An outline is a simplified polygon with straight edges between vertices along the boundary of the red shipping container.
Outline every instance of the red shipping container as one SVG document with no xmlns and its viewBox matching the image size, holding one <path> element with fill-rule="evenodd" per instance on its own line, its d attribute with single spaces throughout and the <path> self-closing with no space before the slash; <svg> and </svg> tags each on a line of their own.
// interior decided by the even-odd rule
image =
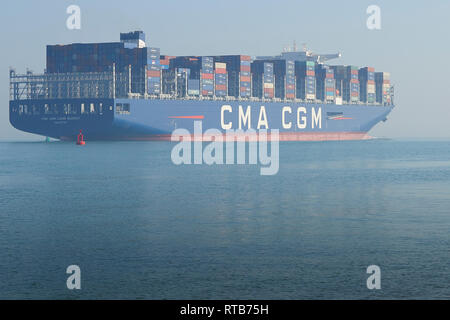
<svg viewBox="0 0 450 320">
<path fill-rule="evenodd" d="M 351 81 L 349 82 L 354 83 L 359 83 L 359 80 L 355 79 L 351 79 Z"/>
<path fill-rule="evenodd" d="M 373 72 L 376 70 L 372 67 L 368 67 L 368 72 Z"/>
<path fill-rule="evenodd" d="M 147 70 L 147 76 L 150 77 L 160 77 L 160 71 L 154 70 Z"/>
<path fill-rule="evenodd" d="M 383 84 L 390 84 L 390 80 L 385 80 L 384 79 Z"/>
<path fill-rule="evenodd" d="M 326 74 L 326 78 L 330 78 L 333 79 L 334 77 L 334 75 L 332 74 Z"/>
<path fill-rule="evenodd" d="M 242 71 L 250 72 L 251 71 L 251 67 L 249 66 L 241 66 L 240 69 Z"/>
<path fill-rule="evenodd" d="M 306 71 L 306 75 L 309 76 L 315 76 L 315 72 L 313 71 Z"/>
<path fill-rule="evenodd" d="M 358 93 L 357 92 L 353 92 L 352 91 L 351 96 L 358 96 Z"/>
<path fill-rule="evenodd" d="M 210 73 L 202 73 L 202 79 L 208 79 L 212 80 L 213 79 L 213 75 L 212 73 L 208 74 Z"/>
<path fill-rule="evenodd" d="M 212 92 L 207 90 L 202 90 L 202 95 L 205 95 L 203 96 L 208 95 L 212 95 Z"/>
<path fill-rule="evenodd" d="M 294 94 L 293 93 L 291 94 L 286 94 L 286 98 L 293 99 L 294 98 Z"/>
<path fill-rule="evenodd" d="M 240 56 L 241 60 L 248 61 L 252 60 L 251 59 L 251 57 L 246 55 L 242 55 Z"/>
<path fill-rule="evenodd" d="M 226 85 L 216 85 L 216 90 L 226 90 L 226 88 L 227 90 Z"/>
<path fill-rule="evenodd" d="M 327 87 L 326 90 L 328 92 L 334 92 L 334 88 L 331 88 Z"/>
<path fill-rule="evenodd" d="M 249 89 L 246 87 L 240 87 L 240 91 L 243 92 L 245 92 Z"/>
<path fill-rule="evenodd" d="M 351 70 L 351 74 L 358 74 L 358 70 Z"/>
<path fill-rule="evenodd" d="M 240 78 L 241 82 L 250 82 L 250 77 L 248 76 L 241 76 Z"/>
<path fill-rule="evenodd" d="M 375 84 L 375 81 L 373 80 L 368 80 L 367 83 L 370 84 Z"/>
<path fill-rule="evenodd" d="M 218 74 L 225 74 L 227 73 L 226 70 L 227 69 L 219 68 L 215 70 L 215 73 Z"/>
<path fill-rule="evenodd" d="M 273 93 L 274 91 L 274 89 L 272 88 L 264 88 L 264 92 L 267 93 Z"/>
</svg>

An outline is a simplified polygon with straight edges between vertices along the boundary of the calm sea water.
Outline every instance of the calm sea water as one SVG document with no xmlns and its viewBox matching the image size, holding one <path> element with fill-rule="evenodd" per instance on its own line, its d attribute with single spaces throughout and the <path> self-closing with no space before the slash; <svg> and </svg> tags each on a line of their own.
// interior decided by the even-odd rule
<svg viewBox="0 0 450 320">
<path fill-rule="evenodd" d="M 258 166 L 243 165 L 225 166 L 174 166 L 169 158 L 173 144 L 163 142 L 89 143 L 83 147 L 61 142 L 43 143 L 0 143 L 0 298 L 65 299 L 307 299 L 450 298 L 450 143 L 443 141 L 406 141 L 375 140 L 355 142 L 329 142 L 281 143 L 280 148 L 280 170 L 276 176 L 261 176 Z M 82 289 L 71 291 L 66 288 L 66 267 L 73 264 L 80 265 Z M 374 264 L 381 268 L 381 290 L 368 290 L 366 268 Z"/>
</svg>

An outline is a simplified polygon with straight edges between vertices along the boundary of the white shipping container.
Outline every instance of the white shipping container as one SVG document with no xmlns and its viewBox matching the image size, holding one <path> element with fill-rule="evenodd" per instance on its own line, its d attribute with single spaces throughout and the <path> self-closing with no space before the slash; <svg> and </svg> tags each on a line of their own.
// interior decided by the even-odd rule
<svg viewBox="0 0 450 320">
<path fill-rule="evenodd" d="M 273 83 L 264 83 L 264 88 L 273 88 L 274 87 Z"/>
<path fill-rule="evenodd" d="M 389 80 L 390 80 L 390 73 L 386 72 L 383 72 L 383 79 L 384 81 Z"/>
<path fill-rule="evenodd" d="M 215 68 L 218 69 L 226 69 L 226 63 L 222 63 L 216 62 L 215 64 Z"/>
</svg>

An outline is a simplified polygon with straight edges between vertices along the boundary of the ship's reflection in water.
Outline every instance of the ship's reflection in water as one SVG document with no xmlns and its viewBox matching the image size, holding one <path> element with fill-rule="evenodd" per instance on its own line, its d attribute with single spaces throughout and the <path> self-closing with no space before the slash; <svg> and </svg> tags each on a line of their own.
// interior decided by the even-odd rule
<svg viewBox="0 0 450 320">
<path fill-rule="evenodd" d="M 0 217 L 0 297 L 5 298 L 74 298 L 223 299 L 382 298 L 440 298 L 449 296 L 448 286 L 442 286 L 449 280 L 448 239 L 450 175 L 449 151 L 444 142 L 375 141 L 347 142 L 280 143 L 280 170 L 276 176 L 260 176 L 258 166 L 244 165 L 173 165 L 170 158 L 172 144 L 164 142 L 90 143 L 80 150 L 71 143 L 0 143 L 0 181 L 2 213 Z M 82 291 L 74 292 L 65 289 L 66 266 L 79 264 L 82 274 Z M 366 288 L 366 267 L 373 264 L 380 266 L 382 274 L 382 290 L 372 291 Z"/>
</svg>

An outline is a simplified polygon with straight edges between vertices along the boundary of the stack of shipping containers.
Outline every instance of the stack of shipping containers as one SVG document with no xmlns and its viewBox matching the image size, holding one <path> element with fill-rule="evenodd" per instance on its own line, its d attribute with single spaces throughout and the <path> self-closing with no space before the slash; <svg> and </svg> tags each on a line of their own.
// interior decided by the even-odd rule
<svg viewBox="0 0 450 320">
<path fill-rule="evenodd" d="M 201 62 L 202 60 L 201 67 L 201 95 L 205 97 L 212 97 L 214 94 L 214 77 L 213 58 L 211 57 L 201 57 Z"/>
<path fill-rule="evenodd" d="M 355 66 L 332 66 L 318 65 L 313 61 L 296 61 L 273 57 L 263 58 L 252 62 L 249 55 L 233 55 L 209 57 L 190 56 L 180 57 L 161 55 L 159 48 L 145 47 L 145 36 L 142 31 L 121 34 L 121 42 L 112 43 L 59 45 L 47 46 L 47 73 L 94 72 L 111 71 L 114 64 L 117 72 L 131 72 L 131 92 L 151 95 L 168 94 L 182 97 L 186 96 L 221 97 L 248 97 L 291 99 L 299 98 L 310 101 L 318 99 L 324 102 L 337 102 L 338 98 L 349 103 L 363 102 L 389 104 L 391 98 L 389 73 L 380 72 L 376 73 L 372 67 L 359 68 Z"/>
<path fill-rule="evenodd" d="M 148 94 L 153 95 L 159 95 L 161 92 L 161 77 L 160 54 L 160 48 L 147 48 L 147 88 Z"/>
<path fill-rule="evenodd" d="M 356 66 L 347 66 L 346 69 L 345 78 L 343 84 L 343 100 L 352 103 L 358 103 L 359 99 L 359 87 L 358 72 L 359 68 Z"/>
<path fill-rule="evenodd" d="M 285 89 L 285 97 L 288 99 L 295 99 L 295 62 L 291 60 L 286 60 L 286 68 Z"/>
<path fill-rule="evenodd" d="M 123 42 L 124 48 L 128 49 L 143 48 L 145 47 L 145 33 L 142 31 L 131 31 L 133 32 L 124 33 L 120 33 L 120 40 L 122 44 Z"/>
<path fill-rule="evenodd" d="M 315 61 L 295 61 L 295 70 L 297 83 L 297 97 L 306 100 L 316 100 L 316 90 L 315 67 Z"/>
<path fill-rule="evenodd" d="M 390 74 L 386 72 L 377 72 L 376 74 L 375 72 L 376 94 L 376 101 L 377 103 L 386 104 L 390 104 L 391 102 L 391 98 L 390 94 L 391 89 L 390 80 Z"/>
<path fill-rule="evenodd" d="M 360 101 L 370 103 L 375 103 L 376 98 L 375 95 L 375 75 L 374 68 L 370 67 L 365 67 L 360 69 L 359 70 L 360 93 Z"/>
<path fill-rule="evenodd" d="M 226 63 L 215 62 L 215 96 L 218 97 L 223 97 L 227 96 L 227 76 Z"/>
<path fill-rule="evenodd" d="M 174 57 L 170 59 L 169 68 L 170 69 L 182 68 L 186 68 L 190 69 L 190 74 L 187 80 L 187 94 L 190 96 L 200 96 L 200 82 L 201 62 L 201 58 L 188 56 L 186 57 Z"/>
<path fill-rule="evenodd" d="M 265 61 L 261 60 L 256 60 L 251 63 L 252 85 L 252 97 L 262 98 L 263 96 L 263 92 L 264 84 L 263 80 L 264 70 Z"/>
<path fill-rule="evenodd" d="M 174 95 L 176 91 L 176 74 L 175 69 L 167 69 L 163 68 L 161 71 L 162 75 L 162 92 L 163 94 Z"/>
<path fill-rule="evenodd" d="M 174 58 L 176 58 L 176 56 L 160 55 L 160 62 L 161 68 L 162 70 L 166 70 L 169 69 L 170 65 L 170 60 Z"/>
<path fill-rule="evenodd" d="M 263 82 L 263 86 L 264 98 L 269 99 L 275 98 L 274 97 L 274 74 L 273 63 L 269 63 L 267 61 L 264 65 Z"/>
<path fill-rule="evenodd" d="M 135 62 L 135 66 L 145 66 L 144 60 L 138 61 L 137 50 L 125 49 L 122 43 L 102 43 L 100 44 L 84 44 L 56 45 L 47 45 L 47 62 L 46 69 L 48 73 L 60 73 L 83 72 L 103 72 L 111 69 L 112 65 L 115 63 L 117 68 L 124 67 Z M 133 55 L 135 59 L 130 59 Z"/>
<path fill-rule="evenodd" d="M 59 45 L 51 45 L 47 46 L 47 62 L 46 69 L 47 73 L 61 73 L 84 72 L 103 72 L 112 71 L 112 66 L 115 65 L 116 72 L 126 72 L 130 66 L 131 70 L 131 91 L 143 94 L 145 91 L 145 67 L 148 63 L 147 58 L 147 47 L 125 48 L 122 42 L 116 43 L 83 44 Z"/>
<path fill-rule="evenodd" d="M 200 94 L 200 79 L 190 78 L 188 80 L 188 95 L 191 96 L 199 96 Z"/>
<path fill-rule="evenodd" d="M 214 59 L 215 62 L 226 63 L 228 84 L 228 96 L 232 97 L 236 97 L 236 98 L 240 96 L 240 88 L 241 62 L 241 57 L 251 59 L 247 56 L 235 55 L 226 55 L 224 56 L 215 56 Z M 246 72 L 244 71 L 246 75 L 246 73 L 250 74 L 250 71 Z M 244 67 L 244 69 L 250 69 L 245 67 Z M 250 60 L 247 61 L 250 62 Z"/>
<path fill-rule="evenodd" d="M 160 55 L 160 60 L 161 70 L 168 70 L 170 65 L 170 58 L 169 60 L 168 56 L 162 55 Z"/>
<path fill-rule="evenodd" d="M 335 101 L 336 88 L 334 76 L 334 70 L 327 66 L 326 70 L 325 89 L 325 93 L 326 97 L 325 98 L 326 102 L 330 102 L 331 103 Z"/>
<path fill-rule="evenodd" d="M 188 80 L 190 75 L 190 69 L 186 68 L 177 68 L 176 71 L 176 96 L 179 97 L 186 97 L 188 92 L 187 87 Z"/>
<path fill-rule="evenodd" d="M 239 88 L 240 96 L 242 97 L 246 97 L 246 98 L 251 96 L 251 61 L 250 56 L 246 56 L 242 55 L 240 57 L 240 69 Z"/>
<path fill-rule="evenodd" d="M 272 64 L 273 68 L 273 86 L 274 91 L 273 96 L 275 98 L 284 99 L 286 96 L 286 80 L 288 76 L 290 78 L 291 88 L 291 92 L 295 97 L 295 68 L 294 61 L 290 61 L 282 59 L 261 59 L 253 61 L 251 70 L 252 74 L 252 87 L 254 85 L 260 86 L 257 89 L 253 88 L 252 91 L 254 97 L 262 97 L 263 88 L 263 83 L 262 74 L 265 73 L 264 68 L 264 63 Z M 273 87 L 269 85 L 265 88 Z M 258 79 L 253 79 L 255 76 Z M 290 75 L 287 74 L 290 72 Z"/>
<path fill-rule="evenodd" d="M 324 102 L 333 102 L 335 99 L 335 93 L 336 89 L 335 87 L 334 70 L 328 66 L 320 64 L 316 64 L 316 98 Z"/>
<path fill-rule="evenodd" d="M 335 92 L 336 98 L 341 97 L 339 98 L 343 98 L 344 84 L 346 77 L 346 67 L 342 65 L 338 65 L 340 66 L 331 66 L 331 70 L 332 69 L 334 73 L 335 87 Z"/>
</svg>

